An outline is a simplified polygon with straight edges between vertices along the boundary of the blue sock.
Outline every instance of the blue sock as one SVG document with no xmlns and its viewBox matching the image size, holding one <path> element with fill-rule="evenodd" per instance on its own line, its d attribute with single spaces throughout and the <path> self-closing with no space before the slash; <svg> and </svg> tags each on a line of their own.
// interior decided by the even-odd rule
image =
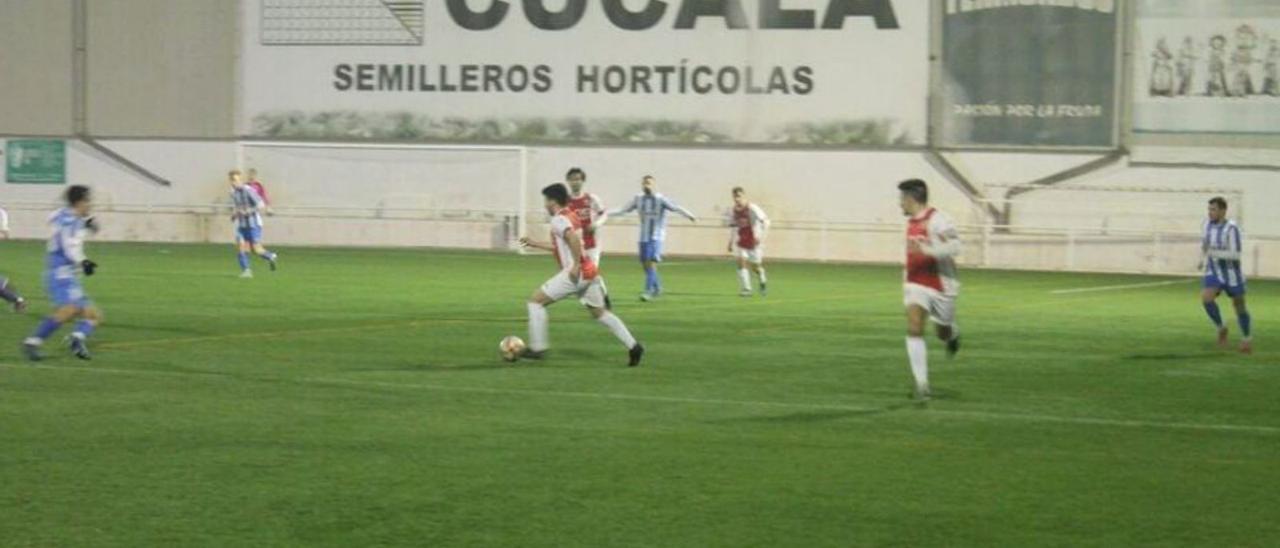
<svg viewBox="0 0 1280 548">
<path fill-rule="evenodd" d="M 1215 301 L 1205 302 L 1203 306 L 1206 312 L 1211 320 L 1219 329 L 1223 328 L 1223 323 L 1219 307 Z"/>
<path fill-rule="evenodd" d="M 92 333 L 95 327 L 94 324 L 87 320 L 81 320 L 76 325 L 74 333 L 79 335 L 83 338 L 88 338 Z"/>
<path fill-rule="evenodd" d="M 273 252 L 268 251 L 264 251 L 260 256 L 262 258 L 268 261 L 274 261 L 277 255 Z"/>
<path fill-rule="evenodd" d="M 1247 312 L 1238 314 L 1237 318 L 1239 326 L 1241 330 L 1242 336 L 1246 339 L 1250 338 L 1251 328 L 1251 315 Z"/>
<path fill-rule="evenodd" d="M 653 281 L 653 292 L 657 293 L 661 291 L 661 279 L 656 267 L 652 269 Z"/>
<path fill-rule="evenodd" d="M 238 255 L 238 262 L 240 266 L 242 271 L 247 270 L 250 268 L 249 256 L 247 252 L 240 252 Z"/>
<path fill-rule="evenodd" d="M 62 323 L 57 321 L 50 317 L 45 317 L 31 337 L 42 341 L 46 339 L 59 329 Z"/>
<path fill-rule="evenodd" d="M 645 285 L 645 291 L 652 293 L 657 284 L 656 279 L 656 273 L 651 267 L 645 267 L 645 276 L 646 280 Z"/>
</svg>

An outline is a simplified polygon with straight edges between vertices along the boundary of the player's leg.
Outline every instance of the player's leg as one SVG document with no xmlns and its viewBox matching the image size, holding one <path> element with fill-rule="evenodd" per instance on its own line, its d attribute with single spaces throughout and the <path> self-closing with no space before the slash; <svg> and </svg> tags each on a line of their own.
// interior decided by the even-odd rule
<svg viewBox="0 0 1280 548">
<path fill-rule="evenodd" d="M 1231 296 L 1233 307 L 1236 313 L 1239 327 L 1241 331 L 1242 340 L 1240 346 L 1240 352 L 1248 354 L 1252 354 L 1251 335 L 1251 316 L 1248 310 L 1243 289 L 1242 287 L 1236 294 Z"/>
<path fill-rule="evenodd" d="M 915 385 L 914 395 L 917 399 L 926 400 L 930 397 L 930 387 L 928 378 L 927 349 L 924 337 L 925 325 L 928 315 L 929 297 L 925 289 L 907 285 L 905 289 L 905 296 L 904 300 L 907 324 L 906 337 L 906 346 L 909 362 Z"/>
<path fill-rule="evenodd" d="M 656 280 L 656 273 L 652 267 L 653 242 L 639 242 L 639 258 L 645 274 L 645 284 L 641 299 L 647 301 L 655 294 Z"/>
<path fill-rule="evenodd" d="M 12 285 L 7 277 L 0 276 L 0 298 L 12 305 L 13 309 L 17 312 L 23 312 L 27 307 L 27 302 L 19 293 L 18 295 L 16 288 Z"/>
<path fill-rule="evenodd" d="M 241 278 L 247 278 L 252 277 L 249 255 L 252 245 L 245 230 L 237 230 L 236 246 L 237 248 L 237 257 L 241 272 Z"/>
<path fill-rule="evenodd" d="M 762 246 L 757 246 L 755 249 L 751 250 L 749 258 L 752 268 L 756 276 L 761 296 L 767 295 L 767 274 L 763 264 L 764 260 L 764 251 Z"/>
<path fill-rule="evenodd" d="M 51 336 L 65 323 L 77 316 L 80 310 L 75 304 L 61 304 L 49 315 L 44 318 L 32 334 L 23 341 L 23 353 L 30 361 L 38 361 L 44 358 L 39 351 L 44 342 Z"/>
<path fill-rule="evenodd" d="M 1226 347 L 1228 340 L 1228 329 L 1221 316 L 1221 312 L 1216 300 L 1221 291 L 1219 287 L 1210 284 L 1206 280 L 1206 286 L 1202 288 L 1201 296 L 1202 304 L 1207 315 L 1217 330 L 1218 338 L 1218 345 Z"/>
<path fill-rule="evenodd" d="M 955 320 L 956 301 L 954 296 L 940 295 L 933 300 L 930 312 L 930 319 L 934 322 L 938 338 L 946 344 L 948 357 L 954 357 L 960 349 L 960 331 Z"/>
<path fill-rule="evenodd" d="M 268 262 L 270 269 L 274 272 L 277 268 L 277 254 L 273 252 L 268 251 L 262 243 L 262 231 L 261 226 L 249 229 L 253 235 L 250 239 L 254 253 L 264 260 Z"/>
<path fill-rule="evenodd" d="M 529 342 L 522 357 L 533 359 L 541 359 L 549 346 L 549 320 L 547 307 L 577 292 L 576 285 L 569 278 L 568 273 L 560 272 L 547 281 L 531 295 L 527 303 Z"/>
<path fill-rule="evenodd" d="M 628 366 L 638 366 L 644 353 L 644 348 L 633 336 L 623 321 L 609 310 L 604 307 L 602 283 L 602 279 L 598 278 L 588 283 L 581 292 L 580 301 L 596 321 L 603 325 L 628 349 L 629 357 Z"/>
<path fill-rule="evenodd" d="M 740 286 L 740 290 L 739 295 L 743 297 L 749 297 L 753 294 L 748 266 L 749 250 L 739 248 L 736 254 L 736 258 L 738 270 L 737 272 Z"/>
<path fill-rule="evenodd" d="M 662 259 L 662 241 L 658 240 L 654 240 L 651 244 L 647 267 L 652 273 L 653 279 L 653 295 L 657 296 L 661 294 L 663 290 L 661 278 L 657 268 Z"/>
<path fill-rule="evenodd" d="M 102 316 L 101 311 L 94 305 L 86 303 L 78 315 L 80 319 L 77 323 L 75 329 L 69 338 L 69 348 L 76 357 L 86 360 L 92 359 L 87 347 L 87 339 L 101 322 Z"/>
</svg>

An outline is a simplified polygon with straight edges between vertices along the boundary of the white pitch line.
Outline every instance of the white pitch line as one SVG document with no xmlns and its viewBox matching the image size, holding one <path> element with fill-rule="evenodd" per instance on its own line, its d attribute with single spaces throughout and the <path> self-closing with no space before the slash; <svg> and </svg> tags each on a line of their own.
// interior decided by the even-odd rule
<svg viewBox="0 0 1280 548">
<path fill-rule="evenodd" d="M 715 399 L 631 394 L 536 390 L 412 383 L 401 383 L 328 378 L 303 378 L 298 383 L 363 386 L 501 395 L 513 395 L 571 399 L 586 399 L 706 405 L 859 412 L 884 411 L 886 406 L 860 406 L 844 404 Z M 930 408 L 922 411 L 928 415 L 973 420 L 995 420 L 1085 425 L 1131 428 L 1151 428 L 1179 430 L 1230 432 L 1245 432 L 1280 436 L 1280 427 L 1274 426 L 1221 423 L 1195 423 L 1138 419 L 1119 419 L 1095 417 L 954 410 Z M 235 376 L 215 373 L 120 369 L 72 366 L 29 366 L 0 363 L 0 368 L 85 372 L 108 374 L 181 377 L 200 377 L 225 380 L 240 380 Z"/>
<path fill-rule="evenodd" d="M 1048 293 L 1057 295 L 1122 290 L 1173 285 L 1186 283 L 1191 280 L 1166 280 L 1166 281 L 1104 286 L 1052 290 Z"/>
</svg>

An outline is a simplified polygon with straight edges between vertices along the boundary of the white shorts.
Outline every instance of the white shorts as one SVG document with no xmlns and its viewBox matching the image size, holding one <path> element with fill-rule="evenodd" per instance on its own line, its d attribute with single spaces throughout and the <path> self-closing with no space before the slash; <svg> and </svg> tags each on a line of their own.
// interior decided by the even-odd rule
<svg viewBox="0 0 1280 548">
<path fill-rule="evenodd" d="M 735 245 L 735 256 L 745 260 L 750 263 L 758 265 L 763 263 L 764 257 L 764 247 L 762 243 L 753 249 L 747 249 L 739 247 Z"/>
<path fill-rule="evenodd" d="M 599 276 L 589 281 L 580 280 L 576 282 L 570 279 L 568 271 L 561 271 L 546 282 L 540 287 L 541 291 L 551 299 L 557 302 L 574 296 L 578 297 L 580 302 L 585 306 L 596 308 L 605 308 L 605 292 L 603 278 Z"/>
<path fill-rule="evenodd" d="M 931 320 L 936 324 L 944 326 L 951 326 L 955 323 L 956 303 L 957 295 L 948 295 L 929 287 L 913 283 L 905 283 L 904 288 L 904 306 L 909 307 L 913 305 L 918 306 L 927 311 Z"/>
</svg>

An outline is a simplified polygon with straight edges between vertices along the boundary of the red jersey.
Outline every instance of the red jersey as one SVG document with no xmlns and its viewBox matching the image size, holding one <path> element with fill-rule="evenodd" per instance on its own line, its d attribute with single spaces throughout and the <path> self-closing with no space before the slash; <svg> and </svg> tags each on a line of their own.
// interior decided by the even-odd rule
<svg viewBox="0 0 1280 548">
<path fill-rule="evenodd" d="M 583 233 L 583 249 L 594 249 L 597 245 L 593 228 L 593 220 L 596 214 L 603 212 L 602 204 L 594 194 L 584 193 L 580 196 L 571 198 L 566 207 L 573 211 L 579 220 Z"/>
<path fill-rule="evenodd" d="M 581 221 L 573 210 L 567 207 L 560 210 L 550 221 L 551 229 L 551 244 L 553 248 L 553 253 L 561 270 L 566 269 L 577 263 L 577 259 L 571 255 L 571 251 L 565 238 L 567 232 L 573 230 L 580 230 L 582 226 Z"/>
<path fill-rule="evenodd" d="M 270 201 L 262 183 L 255 179 L 248 182 L 245 184 L 254 190 L 266 205 L 270 205 Z"/>
<path fill-rule="evenodd" d="M 748 204 L 741 208 L 734 206 L 731 211 L 731 225 L 735 230 L 737 235 L 736 240 L 737 247 L 741 249 L 754 249 L 759 245 L 762 234 L 758 234 L 758 230 L 762 230 L 768 225 L 769 221 L 762 210 L 754 204 Z"/>
<path fill-rule="evenodd" d="M 907 245 L 905 282 L 931 288 L 945 294 L 954 294 L 958 288 L 954 256 L 958 252 L 959 238 L 955 228 L 945 216 L 933 208 L 928 208 L 909 219 L 906 231 L 906 242 L 917 241 L 932 252 L 927 254 L 925 250 L 915 251 Z"/>
</svg>

